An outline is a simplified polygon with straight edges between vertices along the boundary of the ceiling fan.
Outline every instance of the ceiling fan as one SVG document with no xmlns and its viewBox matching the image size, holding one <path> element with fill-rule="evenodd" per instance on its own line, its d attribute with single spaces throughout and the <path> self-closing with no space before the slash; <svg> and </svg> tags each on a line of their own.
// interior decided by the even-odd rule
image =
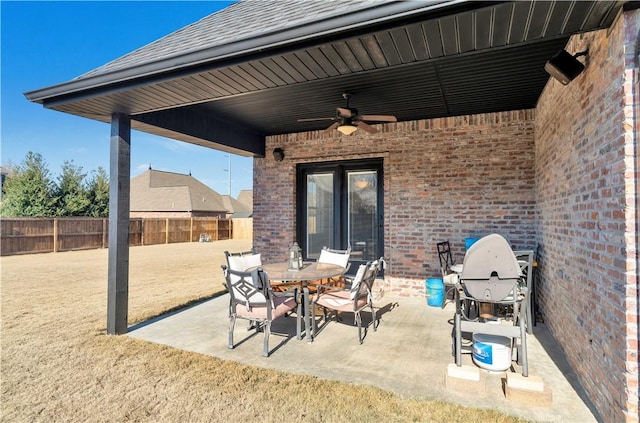
<svg viewBox="0 0 640 423">
<path fill-rule="evenodd" d="M 340 107 L 336 108 L 336 116 L 332 117 L 316 118 L 298 119 L 298 122 L 304 122 L 324 120 L 331 120 L 335 122 L 322 132 L 328 132 L 335 129 L 345 135 L 350 135 L 359 128 L 369 133 L 373 134 L 379 131 L 365 122 L 397 122 L 397 117 L 390 115 L 359 115 L 358 110 L 349 106 L 349 100 L 351 96 L 349 93 L 343 93 L 342 96 L 346 101 L 346 107 Z"/>
</svg>

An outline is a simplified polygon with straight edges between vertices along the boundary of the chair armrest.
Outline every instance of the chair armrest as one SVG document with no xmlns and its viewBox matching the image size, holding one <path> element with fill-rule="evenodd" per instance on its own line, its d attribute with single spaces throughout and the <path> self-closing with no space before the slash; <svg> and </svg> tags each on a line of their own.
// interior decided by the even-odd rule
<svg viewBox="0 0 640 423">
<path fill-rule="evenodd" d="M 228 290 L 227 284 L 226 281 L 228 269 L 228 266 L 224 264 L 223 264 L 219 267 L 221 267 L 225 279 L 223 280 L 222 285 Z"/>
<path fill-rule="evenodd" d="M 297 301 L 298 295 L 298 288 L 296 287 L 291 288 L 293 289 L 288 289 L 284 291 L 280 292 L 275 292 L 270 289 L 270 292 L 273 297 L 294 297 Z"/>
<path fill-rule="evenodd" d="M 318 296 L 324 292 L 329 292 L 327 291 L 335 292 L 346 291 L 350 291 L 350 289 L 343 288 L 339 288 L 335 286 L 322 284 L 317 284 L 319 285 L 315 285 L 317 292 Z"/>
</svg>

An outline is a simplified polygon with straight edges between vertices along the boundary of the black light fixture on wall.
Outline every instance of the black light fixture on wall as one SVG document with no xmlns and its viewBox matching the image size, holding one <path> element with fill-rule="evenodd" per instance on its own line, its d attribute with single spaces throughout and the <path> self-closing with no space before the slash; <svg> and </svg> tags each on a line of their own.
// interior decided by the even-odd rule
<svg viewBox="0 0 640 423">
<path fill-rule="evenodd" d="M 276 162 L 277 161 L 283 161 L 283 160 L 285 156 L 284 151 L 283 149 L 278 147 L 273 150 L 273 156 Z"/>
<path fill-rule="evenodd" d="M 577 60 L 577 57 L 588 55 L 588 50 L 572 55 L 565 50 L 561 50 L 552 57 L 545 65 L 545 71 L 564 85 L 566 85 L 578 76 L 585 68 L 584 64 Z"/>
</svg>

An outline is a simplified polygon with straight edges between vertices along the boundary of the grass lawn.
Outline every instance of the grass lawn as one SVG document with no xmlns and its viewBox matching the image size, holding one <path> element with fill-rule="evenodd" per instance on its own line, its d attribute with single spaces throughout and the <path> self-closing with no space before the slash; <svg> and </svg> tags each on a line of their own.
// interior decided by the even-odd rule
<svg viewBox="0 0 640 423">
<path fill-rule="evenodd" d="M 323 380 L 244 365 L 120 336 L 106 336 L 107 276 L 107 249 L 1 257 L 0 419 L 7 422 L 46 421 L 132 421 L 175 422 L 282 421 L 335 422 L 358 421 L 512 422 L 522 421 L 495 411 L 470 409 L 437 401 L 406 399 L 378 389 Z M 221 292 L 223 252 L 247 250 L 251 241 L 230 240 L 207 243 L 192 243 L 134 247 L 130 251 L 129 324 L 136 323 L 186 303 Z"/>
</svg>

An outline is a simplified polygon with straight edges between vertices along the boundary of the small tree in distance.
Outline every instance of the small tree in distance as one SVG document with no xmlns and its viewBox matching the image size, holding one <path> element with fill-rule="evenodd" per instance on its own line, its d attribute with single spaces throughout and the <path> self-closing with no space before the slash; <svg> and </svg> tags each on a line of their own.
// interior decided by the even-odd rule
<svg viewBox="0 0 640 423">
<path fill-rule="evenodd" d="M 28 152 L 22 164 L 15 167 L 14 171 L 9 174 L 3 187 L 3 194 L 0 206 L 0 215 L 5 216 L 22 216 L 43 217 L 54 216 L 56 211 L 56 198 L 54 194 L 55 184 L 51 179 L 47 164 L 39 153 Z"/>
<path fill-rule="evenodd" d="M 87 175 L 80 166 L 75 165 L 72 161 L 65 161 L 62 167 L 62 171 L 58 178 L 57 184 L 51 179 L 50 172 L 41 154 L 29 151 L 21 164 L 17 166 L 8 165 L 8 174 L 4 183 L 0 200 L 0 215 L 7 217 L 32 217 L 77 216 L 108 217 L 109 191 L 109 178 L 104 168 L 98 167 L 97 171 L 92 171 L 90 181 L 86 180 Z"/>
<path fill-rule="evenodd" d="M 109 179 L 108 175 L 103 167 L 99 166 L 97 170 L 92 172 L 92 176 L 88 184 L 88 195 L 90 202 L 88 212 L 88 216 L 97 217 L 108 217 L 109 211 Z"/>
<path fill-rule="evenodd" d="M 74 164 L 72 159 L 71 161 L 65 161 L 62 166 L 62 172 L 58 178 L 58 183 L 56 191 L 57 205 L 56 216 L 86 216 L 88 213 L 90 202 L 88 191 L 85 185 L 85 181 L 86 173 L 83 173 L 82 167 Z"/>
</svg>

